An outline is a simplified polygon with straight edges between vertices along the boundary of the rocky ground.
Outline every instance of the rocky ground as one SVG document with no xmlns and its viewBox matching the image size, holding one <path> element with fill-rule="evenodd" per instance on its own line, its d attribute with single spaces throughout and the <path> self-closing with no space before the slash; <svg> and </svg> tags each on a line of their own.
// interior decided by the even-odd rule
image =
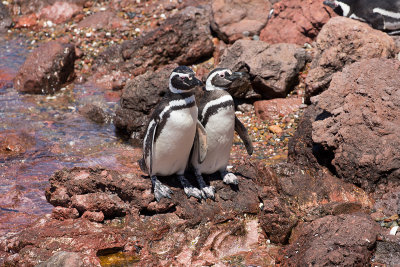
<svg viewBox="0 0 400 267">
<path fill-rule="evenodd" d="M 115 124 L 115 135 L 133 145 L 140 145 L 148 116 L 167 90 L 165 82 L 172 69 L 180 64 L 192 66 L 199 78 L 204 78 L 213 67 L 228 67 L 246 74 L 229 88 L 237 107 L 237 115 L 249 130 L 255 149 L 253 157 L 247 156 L 239 137 L 235 137 L 230 169 L 239 176 L 239 187 L 228 186 L 213 174 L 205 180 L 216 188 L 216 200 L 188 199 L 172 176 L 162 180 L 173 189 L 173 197 L 156 202 L 152 194 L 150 181 L 136 164 L 141 152 L 119 151 L 130 163 L 124 168 L 99 166 L 62 168 L 52 175 L 43 194 L 54 208 L 51 212 L 19 231 L 11 231 L 0 238 L 0 264 L 8 266 L 292 266 L 392 266 L 400 262 L 400 251 L 398 230 L 400 194 L 400 87 L 399 40 L 358 21 L 336 16 L 318 0 L 244 1 L 186 1 L 164 0 L 157 1 L 7 0 L 0 3 L 0 29 L 4 34 L 25 36 L 33 50 L 17 73 L 0 74 L 2 88 L 13 82 L 13 88 L 22 94 L 48 94 L 50 98 L 66 90 L 66 84 L 90 84 L 109 102 L 119 102 L 112 111 L 94 101 L 79 108 L 80 116 L 99 124 Z M 29 134 L 1 131 L 0 164 L 31 155 L 36 142 Z M 12 205 L 8 205 L 2 210 L 12 212 Z M 15 199 L 12 192 L 5 200 Z"/>
</svg>

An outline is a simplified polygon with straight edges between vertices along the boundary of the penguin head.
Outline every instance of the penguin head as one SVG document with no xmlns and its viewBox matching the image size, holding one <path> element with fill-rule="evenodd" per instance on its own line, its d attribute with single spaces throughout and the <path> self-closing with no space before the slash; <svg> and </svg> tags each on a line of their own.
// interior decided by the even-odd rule
<svg viewBox="0 0 400 267">
<path fill-rule="evenodd" d="M 349 17 L 351 13 L 351 7 L 354 1 L 355 0 L 326 0 L 322 3 L 332 8 L 336 14 L 340 15 L 341 16 Z"/>
<path fill-rule="evenodd" d="M 169 79 L 169 88 L 172 93 L 177 93 L 177 94 L 181 93 L 190 92 L 197 86 L 200 86 L 204 84 L 201 81 L 195 77 L 195 74 L 193 70 L 186 66 L 180 66 L 176 68 L 172 71 L 172 72 Z"/>
<path fill-rule="evenodd" d="M 244 75 L 240 72 L 232 72 L 230 69 L 226 68 L 217 68 L 212 71 L 211 71 L 207 77 L 206 82 L 206 91 L 219 90 L 224 90 L 228 89 L 231 84 L 237 79 L 242 77 Z"/>
</svg>

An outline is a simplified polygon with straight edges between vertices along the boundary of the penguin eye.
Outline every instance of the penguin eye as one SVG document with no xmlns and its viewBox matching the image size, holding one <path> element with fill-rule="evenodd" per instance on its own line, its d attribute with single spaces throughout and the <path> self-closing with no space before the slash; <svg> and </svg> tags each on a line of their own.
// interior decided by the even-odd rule
<svg viewBox="0 0 400 267">
<path fill-rule="evenodd" d="M 219 77 L 223 77 L 222 78 L 226 75 L 223 73 L 218 74 L 221 76 Z"/>
</svg>

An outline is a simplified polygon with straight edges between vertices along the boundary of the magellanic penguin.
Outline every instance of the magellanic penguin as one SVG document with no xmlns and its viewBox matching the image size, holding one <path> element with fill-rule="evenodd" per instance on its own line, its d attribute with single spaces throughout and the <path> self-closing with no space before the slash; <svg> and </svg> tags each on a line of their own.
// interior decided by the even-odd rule
<svg viewBox="0 0 400 267">
<path fill-rule="evenodd" d="M 331 8 L 339 15 L 359 20 L 365 22 L 369 24 L 374 28 L 380 30 L 388 32 L 390 34 L 400 34 L 400 0 L 325 0 L 323 3 Z"/>
<path fill-rule="evenodd" d="M 227 167 L 230 156 L 230 151 L 233 143 L 234 133 L 235 129 L 243 141 L 246 147 L 248 154 L 251 155 L 253 151 L 252 142 L 244 126 L 235 115 L 234 101 L 231 95 L 226 91 L 233 81 L 242 76 L 242 73 L 233 72 L 229 69 L 223 68 L 217 68 L 210 72 L 206 80 L 205 91 L 203 96 L 199 104 L 199 120 L 205 129 L 207 142 L 207 152 L 203 163 L 200 159 L 200 152 L 198 143 L 194 144 L 193 152 L 191 156 L 191 165 L 195 172 L 195 174 L 204 198 L 214 198 L 215 189 L 211 186 L 206 186 L 201 174 L 211 174 L 218 171 L 226 184 L 238 184 L 238 179 L 234 174 L 227 171 Z"/>
<path fill-rule="evenodd" d="M 152 183 L 155 197 L 157 201 L 164 197 L 170 198 L 171 191 L 169 187 L 161 183 L 156 176 L 167 176 L 176 174 L 184 188 L 186 194 L 201 199 L 202 195 L 201 191 L 191 185 L 184 175 L 184 172 L 187 166 L 197 127 L 202 127 L 198 122 L 198 109 L 196 105 L 194 91 L 196 87 L 202 85 L 202 82 L 196 78 L 194 73 L 189 67 L 183 66 L 179 66 L 172 71 L 169 80 L 169 92 L 159 104 L 155 108 L 148 123 L 143 143 L 143 158 L 139 162 L 141 169 L 150 175 Z"/>
</svg>

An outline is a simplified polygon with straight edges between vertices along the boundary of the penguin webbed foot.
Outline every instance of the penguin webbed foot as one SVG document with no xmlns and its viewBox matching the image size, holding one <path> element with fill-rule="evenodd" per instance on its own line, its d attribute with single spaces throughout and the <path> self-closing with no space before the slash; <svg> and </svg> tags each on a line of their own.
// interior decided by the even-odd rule
<svg viewBox="0 0 400 267">
<path fill-rule="evenodd" d="M 202 193 L 202 197 L 205 199 L 209 198 L 214 200 L 215 198 L 215 188 L 212 186 L 207 186 L 201 174 L 202 173 L 196 172 L 196 178 L 199 185 Z"/>
<path fill-rule="evenodd" d="M 157 202 L 159 202 L 163 197 L 167 198 L 171 198 L 171 194 L 173 194 L 172 190 L 167 186 L 163 184 L 159 181 L 155 175 L 154 175 L 150 177 L 152 178 L 151 179 L 153 187 L 154 195 Z"/>
<path fill-rule="evenodd" d="M 191 185 L 189 181 L 182 175 L 178 175 L 179 180 L 184 189 L 185 194 L 189 197 L 193 196 L 194 197 L 198 199 L 201 199 L 202 197 L 202 191 L 201 191 L 197 188 Z"/>
<path fill-rule="evenodd" d="M 237 177 L 233 173 L 225 171 L 219 173 L 221 173 L 221 176 L 223 180 L 223 182 L 227 184 L 238 185 L 238 181 Z"/>
</svg>

